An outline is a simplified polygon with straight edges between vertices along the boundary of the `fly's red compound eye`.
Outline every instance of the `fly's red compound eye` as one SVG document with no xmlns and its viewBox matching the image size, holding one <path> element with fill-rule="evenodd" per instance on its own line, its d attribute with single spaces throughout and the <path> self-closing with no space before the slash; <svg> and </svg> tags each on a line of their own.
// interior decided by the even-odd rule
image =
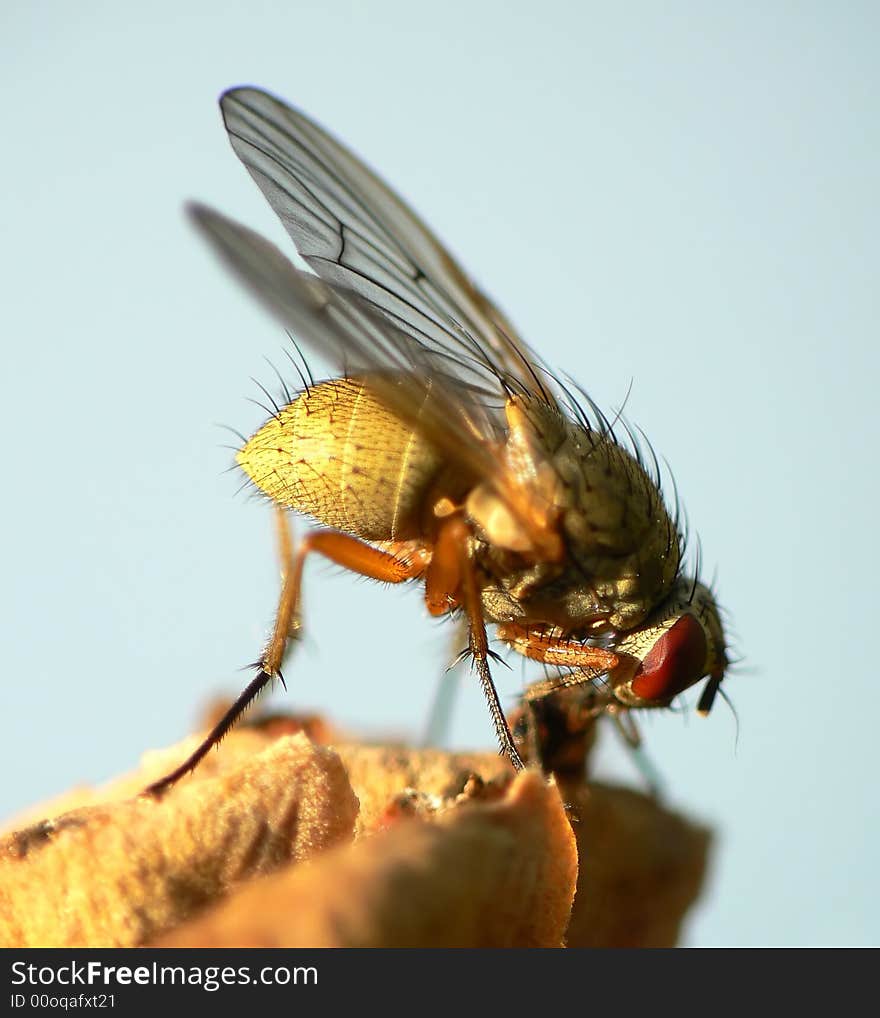
<svg viewBox="0 0 880 1018">
<path fill-rule="evenodd" d="M 708 645 L 703 627 L 693 614 L 685 614 L 678 619 L 675 624 L 661 635 L 644 658 L 629 688 L 639 699 L 649 701 L 668 701 L 695 683 L 705 674 L 708 654 Z"/>
</svg>

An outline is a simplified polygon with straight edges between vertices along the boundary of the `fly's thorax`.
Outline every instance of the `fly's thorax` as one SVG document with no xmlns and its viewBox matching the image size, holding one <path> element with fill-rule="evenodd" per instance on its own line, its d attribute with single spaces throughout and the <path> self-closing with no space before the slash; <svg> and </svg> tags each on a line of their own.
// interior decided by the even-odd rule
<svg viewBox="0 0 880 1018">
<path fill-rule="evenodd" d="M 640 462 L 606 433 L 590 429 L 560 413 L 558 409 L 537 399 L 515 396 L 507 402 L 508 437 L 503 451 L 504 473 L 534 526 L 554 529 L 563 552 L 553 569 L 544 569 L 537 578 L 529 574 L 531 563 L 542 561 L 530 546 L 529 532 L 510 511 L 511 500 L 503 498 L 496 487 L 483 485 L 473 491 L 466 504 L 469 515 L 486 544 L 518 554 L 494 563 L 489 570 L 501 589 L 490 597 L 494 611 L 513 611 L 513 604 L 503 605 L 502 589 L 510 600 L 525 600 L 524 613 L 576 629 L 592 623 L 600 616 L 611 629 L 628 630 L 640 624 L 655 606 L 666 598 L 677 576 L 681 557 L 680 537 L 659 488 Z M 545 605 L 553 598 L 560 603 L 548 619 Z"/>
<path fill-rule="evenodd" d="M 674 586 L 667 600 L 656 609 L 645 623 L 615 641 L 613 649 L 622 659 L 614 675 L 614 697 L 629 707 L 666 707 L 676 696 L 705 677 L 717 686 L 721 681 L 727 667 L 726 643 L 718 606 L 710 589 L 701 583 L 681 577 Z"/>
<path fill-rule="evenodd" d="M 614 611 L 613 603 L 602 601 L 593 584 L 586 582 L 583 575 L 570 560 L 559 563 L 530 563 L 523 558 L 479 541 L 475 546 L 475 558 L 482 578 L 481 595 L 484 611 L 488 619 L 494 622 L 522 622 L 555 626 L 564 632 L 587 631 L 598 633 L 612 630 L 608 618 Z"/>
<path fill-rule="evenodd" d="M 392 411 L 363 377 L 328 380 L 308 388 L 267 422 L 245 443 L 236 460 L 257 488 L 279 504 L 314 517 L 318 522 L 369 541 L 406 540 L 421 537 L 426 500 L 443 468 L 441 455 L 424 436 Z"/>
<path fill-rule="evenodd" d="M 564 630 L 582 629 L 590 624 L 603 622 L 608 609 L 598 601 L 594 590 L 565 568 L 553 563 L 526 564 L 509 560 L 501 562 L 497 551 L 483 544 L 477 550 L 476 559 L 484 580 L 481 587 L 481 596 L 484 612 L 488 620 L 494 622 L 527 622 L 557 626 Z"/>
<path fill-rule="evenodd" d="M 575 426 L 553 460 L 567 492 L 567 503 L 562 522 L 571 556 L 585 573 L 593 576 L 598 601 L 613 606 L 607 619 L 615 629 L 625 630 L 639 624 L 657 604 L 668 596 L 679 570 L 681 555 L 680 537 L 657 484 L 634 456 L 607 436 Z"/>
</svg>

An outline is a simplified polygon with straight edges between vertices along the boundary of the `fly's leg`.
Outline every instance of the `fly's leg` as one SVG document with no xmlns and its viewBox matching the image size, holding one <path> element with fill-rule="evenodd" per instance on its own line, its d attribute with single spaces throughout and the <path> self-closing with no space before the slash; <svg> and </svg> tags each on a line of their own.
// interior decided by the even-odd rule
<svg viewBox="0 0 880 1018">
<path fill-rule="evenodd" d="M 219 743 L 255 699 L 275 677 L 283 679 L 280 669 L 289 641 L 298 637 L 301 628 L 299 610 L 304 560 L 315 551 L 339 565 L 361 575 L 387 583 L 399 583 L 419 576 L 425 569 L 424 559 L 417 554 L 410 559 L 402 559 L 368 545 L 349 535 L 331 530 L 320 530 L 309 533 L 302 541 L 295 556 L 291 554 L 291 544 L 285 513 L 278 508 L 279 544 L 282 561 L 282 588 L 273 632 L 257 664 L 258 672 L 256 676 L 197 748 L 178 768 L 146 788 L 143 794 L 158 797 L 194 768 Z"/>
<path fill-rule="evenodd" d="M 468 624 L 470 654 L 486 700 L 501 750 L 517 771 L 525 768 L 506 720 L 488 664 L 490 654 L 479 588 L 470 546 L 471 529 L 459 513 L 446 518 L 439 528 L 430 563 L 426 572 L 426 603 L 430 612 L 438 615 L 460 605 L 464 608 Z"/>
<path fill-rule="evenodd" d="M 529 628 L 516 623 L 502 623 L 497 628 L 498 636 L 515 650 L 526 657 L 552 665 L 582 669 L 591 669 L 594 674 L 611 671 L 620 664 L 620 656 L 611 651 L 587 645 L 577 640 L 569 640 L 554 635 L 541 628 Z M 571 685 L 571 681 L 565 682 L 560 679 L 560 685 Z"/>
<path fill-rule="evenodd" d="M 528 707 L 552 694 L 586 685 L 600 674 L 614 671 L 623 661 L 615 652 L 554 636 L 541 629 L 530 629 L 512 622 L 498 626 L 499 636 L 520 653 L 526 656 L 550 664 L 587 671 L 586 675 L 575 673 L 556 676 L 530 685 L 525 693 Z M 661 797 L 662 783 L 656 770 L 642 749 L 640 733 L 628 707 L 597 694 L 594 703 L 584 703 L 585 710 L 595 716 L 604 713 L 610 714 L 616 728 L 653 797 L 657 799 Z"/>
<path fill-rule="evenodd" d="M 543 626 L 529 627 L 514 623 L 504 623 L 497 627 L 498 636 L 521 655 L 548 665 L 572 669 L 529 685 L 523 697 L 523 722 L 520 734 L 529 759 L 539 761 L 546 772 L 571 775 L 585 773 L 587 757 L 595 740 L 595 720 L 609 707 L 607 694 L 592 686 L 593 679 L 620 666 L 621 658 L 613 652 L 566 638 Z"/>
<path fill-rule="evenodd" d="M 290 641 L 298 638 L 301 628 L 299 611 L 304 563 L 307 555 L 316 552 L 354 573 L 383 582 L 396 584 L 420 576 L 425 571 L 425 559 L 420 553 L 403 558 L 371 546 L 350 535 L 329 529 L 320 529 L 306 535 L 290 565 L 283 573 L 283 585 L 274 630 L 258 663 L 259 668 L 271 677 L 280 676 L 280 668 Z M 290 546 L 288 537 L 287 543 L 281 542 L 282 557 Z M 283 518 L 283 510 L 277 510 L 279 517 Z"/>
<path fill-rule="evenodd" d="M 548 663 L 592 669 L 592 674 L 614 668 L 619 662 L 619 657 L 610 651 L 585 646 L 578 642 L 565 643 L 557 638 L 552 638 L 540 630 L 531 630 L 517 624 L 502 624 L 497 627 L 498 635 L 514 649 L 525 656 Z M 450 707 L 457 683 L 457 660 L 439 681 L 435 697 L 429 712 L 424 744 L 428 746 L 440 745 L 449 720 Z M 543 683 L 534 683 L 526 693 L 526 699 L 532 703 L 559 689 L 581 684 L 586 680 L 569 676 L 560 676 Z M 529 757 L 536 760 L 536 747 L 531 746 Z"/>
</svg>

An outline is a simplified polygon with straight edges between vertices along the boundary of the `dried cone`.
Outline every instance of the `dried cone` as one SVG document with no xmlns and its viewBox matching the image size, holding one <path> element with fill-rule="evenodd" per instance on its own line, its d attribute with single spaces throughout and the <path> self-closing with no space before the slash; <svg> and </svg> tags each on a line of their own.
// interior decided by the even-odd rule
<svg viewBox="0 0 880 1018">
<path fill-rule="evenodd" d="M 624 789 L 586 784 L 568 772 L 559 790 L 534 771 L 517 776 L 496 754 L 460 754 L 343 744 L 335 751 L 288 733 L 302 727 L 297 719 L 276 718 L 265 728 L 246 726 L 229 735 L 218 752 L 158 802 L 131 796 L 186 757 L 193 742 L 147 756 L 143 770 L 100 789 L 83 789 L 30 812 L 32 816 L 56 815 L 58 802 L 71 812 L 11 834 L 0 845 L 0 944 L 7 946 L 226 946 L 513 946 L 674 945 L 705 875 L 709 833 L 666 810 L 650 797 Z M 326 737 L 331 730 L 311 719 L 312 738 Z"/>
<path fill-rule="evenodd" d="M 281 739 L 224 775 L 184 782 L 162 801 L 140 798 L 77 810 L 6 837 L 0 845 L 0 943 L 4 946 L 137 946 L 180 923 L 242 882 L 351 839 L 358 806 L 338 756 L 329 749 L 314 746 L 303 736 Z"/>
<path fill-rule="evenodd" d="M 534 772 L 519 776 L 499 803 L 466 803 L 445 813 L 435 825 L 411 818 L 348 848 L 331 851 L 312 863 L 251 884 L 215 910 L 160 940 L 156 946 L 346 947 L 560 947 L 568 921 L 577 873 L 576 845 L 557 790 Z"/>
</svg>

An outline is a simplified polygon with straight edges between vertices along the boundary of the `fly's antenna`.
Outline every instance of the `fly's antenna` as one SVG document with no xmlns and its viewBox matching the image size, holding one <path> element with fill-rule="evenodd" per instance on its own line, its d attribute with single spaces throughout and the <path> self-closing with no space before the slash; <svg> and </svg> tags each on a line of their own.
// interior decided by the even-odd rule
<svg viewBox="0 0 880 1018">
<path fill-rule="evenodd" d="M 705 717 L 710 713 L 715 700 L 716 696 L 720 691 L 720 686 L 723 676 L 713 675 L 709 679 L 702 691 L 696 707 L 697 712 L 700 716 Z"/>
</svg>

